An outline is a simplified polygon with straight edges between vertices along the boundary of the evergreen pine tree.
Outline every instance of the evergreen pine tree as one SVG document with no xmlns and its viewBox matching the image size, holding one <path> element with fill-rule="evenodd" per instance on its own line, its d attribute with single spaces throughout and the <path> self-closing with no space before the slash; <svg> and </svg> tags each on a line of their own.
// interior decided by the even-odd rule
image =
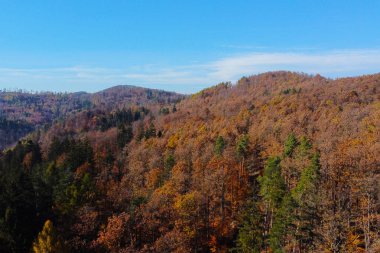
<svg viewBox="0 0 380 253">
<path fill-rule="evenodd" d="M 238 234 L 237 238 L 235 251 L 245 253 L 260 253 L 263 248 L 263 230 L 262 223 L 263 225 L 262 216 L 256 202 L 252 200 L 247 202 L 247 205 L 241 217 L 241 223 Z"/>
<path fill-rule="evenodd" d="M 295 135 L 292 132 L 287 138 L 285 142 L 284 155 L 285 156 L 289 157 L 292 156 L 293 152 L 296 147 L 298 143 L 298 142 Z"/>
<path fill-rule="evenodd" d="M 318 195 L 318 185 L 320 181 L 320 171 L 319 154 L 315 153 L 311 160 L 311 164 L 306 168 L 302 171 L 299 182 L 292 192 L 292 195 L 297 204 L 297 216 L 296 214 L 297 221 L 296 238 L 299 242 L 302 248 L 313 248 L 316 239 L 318 238 L 316 230 L 320 220 L 318 209 L 319 198 Z"/>
<path fill-rule="evenodd" d="M 260 185 L 260 194 L 263 198 L 263 199 L 267 204 L 270 209 L 276 209 L 280 207 L 282 200 L 286 193 L 286 184 L 281 174 L 281 169 L 280 165 L 281 159 L 278 157 L 270 157 L 268 160 L 266 167 L 265 165 L 263 176 L 258 178 Z"/>
<path fill-rule="evenodd" d="M 269 238 L 269 243 L 271 248 L 275 253 L 279 253 L 284 252 L 283 249 L 285 242 L 286 236 L 292 232 L 291 226 L 294 221 L 294 215 L 293 215 L 295 207 L 296 207 L 294 201 L 288 192 L 284 197 L 280 206 L 274 213 L 274 218 L 273 225 L 270 231 Z"/>
<path fill-rule="evenodd" d="M 221 156 L 224 150 L 225 146 L 225 142 L 222 136 L 218 136 L 218 138 L 216 140 L 215 144 L 214 151 L 217 156 Z"/>
</svg>

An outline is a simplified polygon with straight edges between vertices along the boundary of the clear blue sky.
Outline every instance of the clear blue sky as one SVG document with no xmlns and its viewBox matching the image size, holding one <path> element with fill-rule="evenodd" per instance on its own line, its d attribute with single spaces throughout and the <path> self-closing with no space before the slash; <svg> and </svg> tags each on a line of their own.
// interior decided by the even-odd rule
<svg viewBox="0 0 380 253">
<path fill-rule="evenodd" d="M 199 0 L 184 1 L 172 0 L 109 0 L 44 0 L 23 1 L 0 0 L 0 88 L 19 88 L 31 90 L 70 91 L 97 91 L 117 84 L 129 84 L 191 93 L 221 81 L 234 81 L 242 76 L 279 69 L 321 74 L 332 77 L 380 72 L 380 1 L 352 0 L 291 0 L 287 1 Z"/>
</svg>

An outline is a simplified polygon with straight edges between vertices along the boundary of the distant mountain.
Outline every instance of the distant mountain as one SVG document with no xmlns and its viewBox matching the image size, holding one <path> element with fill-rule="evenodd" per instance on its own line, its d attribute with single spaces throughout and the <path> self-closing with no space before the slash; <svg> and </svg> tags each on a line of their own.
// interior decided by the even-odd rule
<svg viewBox="0 0 380 253">
<path fill-rule="evenodd" d="M 54 121 L 68 116 L 84 110 L 93 109 L 111 110 L 132 105 L 146 105 L 156 103 L 162 104 L 169 103 L 174 103 L 182 99 L 184 96 L 179 94 L 157 90 L 125 85 L 126 86 L 117 86 L 95 93 L 78 92 L 74 93 L 34 93 L 12 92 L 0 92 L 0 150 L 15 143 L 19 139 L 36 129 L 43 126 L 47 127 Z"/>
</svg>

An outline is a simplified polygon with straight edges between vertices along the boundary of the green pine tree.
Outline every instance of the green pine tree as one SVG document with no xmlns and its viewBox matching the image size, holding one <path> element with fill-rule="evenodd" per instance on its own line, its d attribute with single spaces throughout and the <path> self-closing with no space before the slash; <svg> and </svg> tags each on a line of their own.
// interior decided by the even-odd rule
<svg viewBox="0 0 380 253">
<path fill-rule="evenodd" d="M 302 157 L 308 156 L 310 152 L 310 150 L 312 146 L 310 140 L 304 136 L 303 135 L 300 139 L 299 143 L 299 147 L 298 154 Z"/>
<path fill-rule="evenodd" d="M 269 244 L 273 252 L 282 252 L 283 241 L 287 234 L 287 229 L 291 223 L 291 219 L 290 215 L 293 207 L 293 201 L 289 195 L 286 183 L 281 173 L 281 159 L 278 157 L 270 157 L 267 162 L 267 164 L 264 169 L 263 176 L 258 178 L 260 186 L 260 195 L 262 196 L 266 210 L 266 219 L 267 221 L 265 234 L 269 235 Z"/>
<path fill-rule="evenodd" d="M 243 157 L 243 158 L 247 155 L 248 149 L 249 140 L 247 135 L 243 135 L 238 139 L 236 147 L 236 152 L 239 158 Z"/>
<path fill-rule="evenodd" d="M 285 242 L 286 237 L 292 232 L 291 226 L 294 221 L 294 215 L 293 215 L 296 205 L 290 194 L 286 194 L 283 199 L 281 204 L 274 214 L 274 218 L 273 225 L 270 231 L 269 238 L 269 242 L 272 250 L 276 253 L 280 253 L 284 252 L 283 249 Z"/>
<path fill-rule="evenodd" d="M 277 209 L 281 205 L 283 197 L 285 196 L 287 189 L 286 183 L 281 174 L 281 169 L 280 165 L 281 159 L 278 157 L 270 157 L 267 162 L 267 164 L 264 169 L 263 176 L 258 178 L 260 185 L 260 194 L 263 198 L 263 199 L 267 204 L 269 208 L 273 209 Z"/>
<path fill-rule="evenodd" d="M 216 140 L 215 144 L 214 151 L 217 156 L 221 156 L 224 150 L 225 146 L 225 142 L 222 136 L 218 136 L 218 138 Z"/>
<path fill-rule="evenodd" d="M 239 228 L 238 236 L 237 236 L 235 252 L 248 253 L 260 253 L 263 248 L 263 229 L 262 225 L 263 223 L 262 216 L 256 202 L 252 200 L 247 202 L 247 205 L 241 217 L 241 224 Z"/>
<path fill-rule="evenodd" d="M 298 144 L 298 142 L 295 135 L 292 132 L 287 138 L 285 142 L 284 152 L 284 156 L 288 157 L 292 156 L 294 151 Z"/>
<path fill-rule="evenodd" d="M 318 194 L 318 187 L 320 180 L 320 169 L 319 154 L 315 153 L 311 160 L 311 164 L 301 172 L 300 179 L 296 187 L 292 190 L 292 195 L 294 199 L 297 204 L 297 208 L 296 215 L 297 219 L 296 240 L 300 242 L 301 247 L 305 248 L 312 249 L 315 243 L 315 241 L 318 237 L 317 228 L 319 225 L 320 218 L 318 210 L 319 197 Z"/>
</svg>

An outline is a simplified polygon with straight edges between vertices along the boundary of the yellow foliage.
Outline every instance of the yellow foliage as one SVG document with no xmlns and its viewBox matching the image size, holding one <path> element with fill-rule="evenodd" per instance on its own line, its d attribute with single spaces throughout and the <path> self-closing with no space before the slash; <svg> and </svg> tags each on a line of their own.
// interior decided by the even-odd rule
<svg viewBox="0 0 380 253">
<path fill-rule="evenodd" d="M 154 168 L 148 172 L 146 176 L 147 184 L 148 188 L 153 189 L 157 187 L 158 187 L 160 179 L 161 170 L 158 168 Z"/>
<path fill-rule="evenodd" d="M 43 230 L 39 233 L 37 238 L 35 242 L 33 244 L 33 252 L 36 253 L 59 253 L 64 252 L 62 244 L 57 235 L 54 227 L 52 222 L 48 219 L 43 226 Z"/>
<path fill-rule="evenodd" d="M 173 185 L 173 182 L 169 181 L 166 181 L 161 187 L 157 188 L 154 192 L 154 194 L 161 195 L 170 195 L 174 196 L 176 195 L 175 188 Z"/>
<path fill-rule="evenodd" d="M 270 102 L 271 105 L 277 105 L 282 102 L 283 98 L 279 96 L 275 96 Z"/>
<path fill-rule="evenodd" d="M 264 104 L 260 109 L 261 112 L 265 112 L 268 108 L 268 105 L 266 104 Z"/>
<path fill-rule="evenodd" d="M 337 117 L 335 117 L 330 121 L 335 124 L 339 124 L 340 123 L 340 119 Z"/>
<path fill-rule="evenodd" d="M 186 233 L 189 238 L 194 238 L 196 234 L 196 230 L 195 229 L 190 227 L 191 226 L 186 226 L 183 228 L 183 232 Z"/>
<path fill-rule="evenodd" d="M 355 138 L 351 140 L 350 143 L 351 145 L 355 147 L 356 146 L 358 146 L 362 144 L 361 140 L 357 138 Z"/>
<path fill-rule="evenodd" d="M 205 124 L 202 124 L 198 129 L 198 133 L 200 134 L 205 133 L 207 132 L 207 128 Z"/>
<path fill-rule="evenodd" d="M 195 196 L 194 192 L 192 192 L 178 197 L 176 202 L 175 203 L 175 208 L 182 214 L 180 215 L 184 215 L 189 211 L 190 211 L 195 208 L 196 204 L 195 200 Z"/>
<path fill-rule="evenodd" d="M 377 128 L 376 127 L 374 124 L 368 124 L 367 127 L 367 131 L 371 133 L 375 133 Z"/>
<path fill-rule="evenodd" d="M 238 120 L 244 120 L 250 117 L 251 115 L 250 111 L 247 109 L 243 109 L 239 112 L 238 116 Z"/>
<path fill-rule="evenodd" d="M 328 99 L 328 101 L 327 99 L 325 103 L 327 104 L 325 105 L 332 106 L 334 104 L 332 100 Z"/>
<path fill-rule="evenodd" d="M 174 207 L 178 212 L 182 219 L 183 232 L 187 234 L 190 238 L 194 237 L 196 234 L 196 229 L 194 226 L 194 222 L 193 224 L 192 219 L 197 211 L 197 209 L 196 196 L 194 192 L 193 192 L 180 196 L 176 197 L 176 202 L 174 203 Z"/>
<path fill-rule="evenodd" d="M 293 112 L 297 110 L 298 106 L 296 103 L 291 103 L 289 107 L 290 108 L 291 108 Z"/>
<path fill-rule="evenodd" d="M 360 236 L 353 233 L 350 233 L 348 236 L 348 240 L 347 251 L 350 252 L 360 253 L 361 252 L 365 252 L 365 250 L 363 246 L 364 245 L 363 238 Z"/>
<path fill-rule="evenodd" d="M 167 148 L 172 149 L 174 149 L 177 145 L 179 138 L 179 137 L 176 133 L 176 135 L 171 136 L 168 141 L 167 146 Z"/>
</svg>

